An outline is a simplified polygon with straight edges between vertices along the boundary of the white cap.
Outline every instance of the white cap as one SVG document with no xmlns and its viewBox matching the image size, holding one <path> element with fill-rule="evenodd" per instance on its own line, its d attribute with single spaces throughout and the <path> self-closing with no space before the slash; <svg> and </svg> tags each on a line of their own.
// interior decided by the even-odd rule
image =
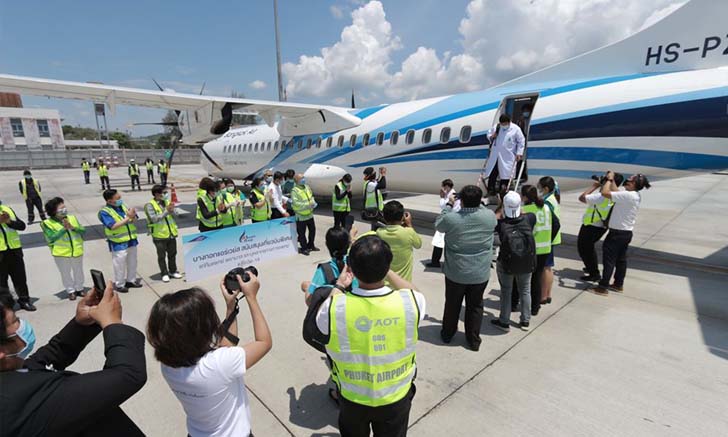
<svg viewBox="0 0 728 437">
<path fill-rule="evenodd" d="M 133 159 L 130 159 L 131 162 L 135 162 L 135 159 L 131 158 Z"/>
<path fill-rule="evenodd" d="M 511 191 L 506 194 L 503 201 L 504 213 L 506 217 L 511 218 L 516 218 L 520 216 L 521 202 L 521 196 L 514 191 Z"/>
</svg>

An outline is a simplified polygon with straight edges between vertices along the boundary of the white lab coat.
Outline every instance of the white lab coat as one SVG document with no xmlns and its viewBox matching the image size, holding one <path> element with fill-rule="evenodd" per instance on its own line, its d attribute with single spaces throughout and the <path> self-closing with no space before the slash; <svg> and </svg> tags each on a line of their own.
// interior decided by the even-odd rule
<svg viewBox="0 0 728 437">
<path fill-rule="evenodd" d="M 525 138 L 519 126 L 514 123 L 510 123 L 510 127 L 506 130 L 501 129 L 490 151 L 490 156 L 484 173 L 484 177 L 489 177 L 497 161 L 499 176 L 500 179 L 508 179 L 511 177 L 516 161 L 515 159 L 516 155 L 523 155 L 525 147 Z M 488 131 L 488 137 L 491 138 L 495 133 L 497 125 Z M 513 175 L 514 178 L 518 175 Z"/>
</svg>

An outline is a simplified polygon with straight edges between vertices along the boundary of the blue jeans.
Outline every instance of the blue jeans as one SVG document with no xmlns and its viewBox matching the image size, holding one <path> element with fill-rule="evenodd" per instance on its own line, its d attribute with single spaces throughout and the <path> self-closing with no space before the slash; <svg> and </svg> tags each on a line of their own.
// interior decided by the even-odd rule
<svg viewBox="0 0 728 437">
<path fill-rule="evenodd" d="M 501 289 L 500 308 L 500 321 L 506 324 L 510 322 L 511 308 L 511 296 L 514 279 L 515 279 L 520 298 L 521 313 L 520 322 L 529 322 L 531 314 L 531 273 L 517 274 L 507 273 L 504 268 L 501 262 L 497 262 L 497 273 Z"/>
</svg>

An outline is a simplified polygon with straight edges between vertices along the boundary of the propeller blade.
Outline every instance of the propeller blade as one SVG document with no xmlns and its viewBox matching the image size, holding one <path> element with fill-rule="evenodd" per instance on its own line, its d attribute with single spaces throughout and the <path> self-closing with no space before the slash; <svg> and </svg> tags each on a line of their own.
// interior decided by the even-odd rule
<svg viewBox="0 0 728 437">
<path fill-rule="evenodd" d="M 139 123 L 131 123 L 132 126 L 146 125 L 150 125 L 171 126 L 178 126 L 178 122 L 143 122 Z"/>
<path fill-rule="evenodd" d="M 203 95 L 203 93 L 206 83 L 206 81 L 204 81 L 200 90 L 199 95 Z"/>
<path fill-rule="evenodd" d="M 164 92 L 164 89 L 153 77 L 152 80 L 158 88 L 160 91 Z"/>
</svg>

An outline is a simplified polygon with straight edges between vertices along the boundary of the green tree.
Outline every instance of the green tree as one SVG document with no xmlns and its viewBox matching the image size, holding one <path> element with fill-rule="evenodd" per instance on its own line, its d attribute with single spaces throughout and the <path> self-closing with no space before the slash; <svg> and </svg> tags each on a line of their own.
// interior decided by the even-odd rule
<svg viewBox="0 0 728 437">
<path fill-rule="evenodd" d="M 116 131 L 110 133 L 109 136 L 111 140 L 116 140 L 120 148 L 132 148 L 132 144 L 129 136 L 125 133 Z"/>
</svg>

